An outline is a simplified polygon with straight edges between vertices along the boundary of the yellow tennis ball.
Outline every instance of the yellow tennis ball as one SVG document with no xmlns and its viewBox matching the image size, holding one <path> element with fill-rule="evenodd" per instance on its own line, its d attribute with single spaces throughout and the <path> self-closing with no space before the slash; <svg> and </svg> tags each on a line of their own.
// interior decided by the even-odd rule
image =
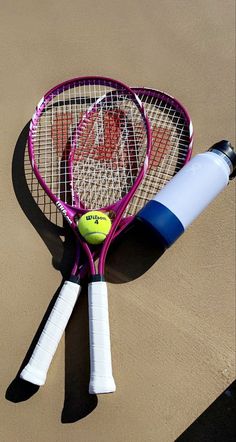
<svg viewBox="0 0 236 442">
<path fill-rule="evenodd" d="M 90 244 L 96 245 L 102 243 L 105 239 L 110 230 L 111 226 L 111 221 L 109 217 L 105 213 L 98 211 L 91 211 L 81 216 L 77 223 L 78 230 L 85 240 Z"/>
</svg>

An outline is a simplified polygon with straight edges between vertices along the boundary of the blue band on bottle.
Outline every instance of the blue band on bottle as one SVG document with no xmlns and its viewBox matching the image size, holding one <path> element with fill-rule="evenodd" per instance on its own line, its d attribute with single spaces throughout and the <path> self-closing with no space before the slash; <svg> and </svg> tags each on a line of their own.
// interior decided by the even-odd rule
<svg viewBox="0 0 236 442">
<path fill-rule="evenodd" d="M 184 228 L 182 224 L 178 218 L 166 207 L 162 204 L 154 200 L 150 200 L 146 205 L 137 215 L 137 218 L 141 221 L 145 223 L 159 236 L 161 236 L 167 247 L 171 246 L 182 234 L 184 232 Z"/>
</svg>

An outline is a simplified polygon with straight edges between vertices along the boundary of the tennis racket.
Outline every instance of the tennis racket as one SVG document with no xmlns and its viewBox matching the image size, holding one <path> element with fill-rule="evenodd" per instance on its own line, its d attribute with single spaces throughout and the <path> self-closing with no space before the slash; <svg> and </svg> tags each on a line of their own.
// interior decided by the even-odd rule
<svg viewBox="0 0 236 442">
<path fill-rule="evenodd" d="M 120 82 L 106 78 L 96 77 L 82 77 L 63 83 L 49 91 L 40 102 L 32 119 L 29 134 L 29 155 L 34 173 L 45 191 L 61 212 L 77 236 L 88 260 L 91 278 L 89 285 L 89 312 L 91 376 L 89 389 L 90 393 L 106 393 L 115 391 L 111 359 L 107 288 L 104 276 L 104 269 L 107 252 L 123 213 L 141 181 L 147 169 L 151 142 L 150 127 L 142 103 L 132 90 Z M 111 229 L 99 251 L 99 258 L 97 268 L 93 259 L 93 248 L 78 234 L 77 223 L 80 216 L 91 210 L 99 210 L 113 215 Z M 38 351 L 32 355 L 32 359 L 21 374 L 22 378 L 42 384 L 41 371 L 37 368 L 48 358 L 51 339 L 47 332 L 46 349 L 39 343 Z M 78 281 L 73 278 L 63 287 L 66 294 L 66 305 L 71 305 L 70 298 L 78 298 Z"/>
<path fill-rule="evenodd" d="M 187 112 L 177 100 L 163 92 L 151 89 L 139 88 L 134 90 L 143 103 L 148 115 L 152 128 L 152 148 L 148 171 L 146 176 L 136 192 L 135 196 L 130 202 L 126 209 L 125 214 L 116 233 L 117 236 L 120 231 L 130 223 L 135 215 L 169 180 L 174 174 L 178 172 L 189 159 L 191 155 L 193 136 L 192 124 L 189 116 Z M 80 248 L 79 241 L 77 241 L 77 250 L 74 264 L 71 275 L 71 281 L 66 281 L 53 309 L 44 330 L 36 347 L 29 363 L 40 373 L 40 378 L 34 379 L 29 371 L 27 366 L 21 374 L 22 378 L 41 385 L 45 382 L 48 369 L 59 342 L 70 316 L 79 293 L 80 286 L 70 282 L 72 281 L 79 280 L 79 273 L 83 278 L 87 271 L 87 267 L 82 265 L 79 260 L 80 252 Z M 32 174 L 33 187 L 37 186 L 37 181 L 34 174 Z M 45 348 L 46 355 L 42 356 L 41 348 Z M 42 359 L 39 360 L 38 353 Z M 42 203 L 39 199 L 38 203 Z"/>
</svg>

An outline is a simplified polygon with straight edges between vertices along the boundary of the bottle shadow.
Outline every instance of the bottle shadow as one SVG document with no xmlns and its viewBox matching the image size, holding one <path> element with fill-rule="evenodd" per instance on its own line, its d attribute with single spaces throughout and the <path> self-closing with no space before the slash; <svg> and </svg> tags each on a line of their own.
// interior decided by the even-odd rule
<svg viewBox="0 0 236 442">
<path fill-rule="evenodd" d="M 37 392 L 40 387 L 20 379 L 20 373 L 29 360 L 54 304 L 64 280 L 69 276 L 75 251 L 74 236 L 69 227 L 64 221 L 54 205 L 44 193 L 32 171 L 28 155 L 27 142 L 29 127 L 29 122 L 23 129 L 17 141 L 14 151 L 12 163 L 12 181 L 16 197 L 23 211 L 44 242 L 52 257 L 52 266 L 62 274 L 62 283 L 53 295 L 48 307 L 15 378 L 8 387 L 5 396 L 7 400 L 16 403 L 27 400 Z M 90 367 L 89 362 L 88 304 L 87 299 L 86 281 L 84 281 L 81 294 L 65 331 L 65 391 L 64 404 L 61 417 L 61 423 L 69 423 L 77 421 L 88 415 L 96 408 L 98 401 L 97 396 L 88 393 Z M 164 251 L 161 243 L 157 240 L 138 223 L 134 223 L 116 239 L 110 248 L 108 256 L 106 270 L 106 277 L 109 282 L 118 284 L 133 280 L 145 273 L 160 257 Z"/>
<path fill-rule="evenodd" d="M 106 280 L 114 284 L 120 284 L 131 281 L 138 278 L 148 271 L 162 255 L 166 249 L 161 240 L 157 236 L 157 234 L 153 235 L 153 232 L 147 229 L 141 222 L 134 220 L 112 243 L 108 252 L 106 270 Z"/>
</svg>

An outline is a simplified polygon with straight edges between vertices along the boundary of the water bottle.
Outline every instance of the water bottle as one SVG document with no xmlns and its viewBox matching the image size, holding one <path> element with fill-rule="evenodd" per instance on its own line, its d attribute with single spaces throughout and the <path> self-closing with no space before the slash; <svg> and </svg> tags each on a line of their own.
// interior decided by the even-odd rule
<svg viewBox="0 0 236 442">
<path fill-rule="evenodd" d="M 223 140 L 215 144 L 206 152 L 197 155 L 188 162 L 166 185 L 137 215 L 138 220 L 150 228 L 164 243 L 165 247 L 170 247 L 182 234 L 197 217 L 214 199 L 227 185 L 230 179 L 234 179 L 236 172 L 236 153 L 228 141 Z"/>
</svg>

